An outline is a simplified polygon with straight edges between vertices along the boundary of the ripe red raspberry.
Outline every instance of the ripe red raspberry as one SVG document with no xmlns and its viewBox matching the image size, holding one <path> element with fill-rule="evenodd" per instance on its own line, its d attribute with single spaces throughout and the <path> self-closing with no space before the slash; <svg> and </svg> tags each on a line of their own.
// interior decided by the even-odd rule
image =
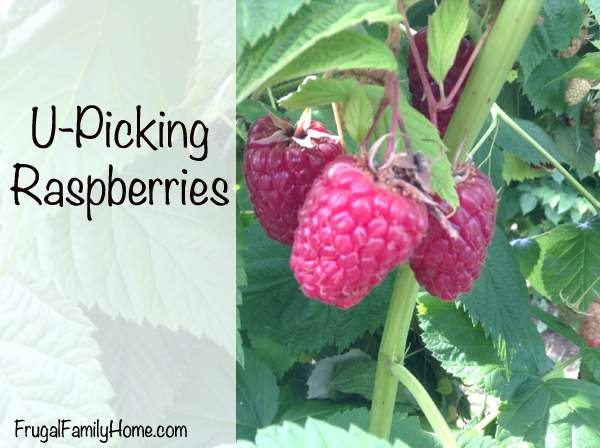
<svg viewBox="0 0 600 448">
<path fill-rule="evenodd" d="M 257 120 L 249 130 L 244 156 L 244 174 L 250 198 L 257 216 L 270 238 L 285 244 L 292 244 L 293 235 L 298 223 L 297 214 L 305 199 L 307 193 L 315 179 L 327 164 L 342 153 L 342 148 L 335 138 L 327 131 L 321 122 L 311 121 L 308 130 L 294 138 L 294 127 L 289 123 L 268 115 Z"/>
<path fill-rule="evenodd" d="M 291 266 L 304 293 L 309 297 L 342 308 L 348 308 L 358 303 L 396 266 L 408 260 L 414 249 L 421 241 L 426 231 L 428 222 L 426 207 L 412 199 L 395 192 L 380 181 L 376 181 L 362 162 L 350 157 L 343 157 L 331 163 L 313 185 L 299 214 L 299 226 L 296 231 L 291 258 Z"/>
<path fill-rule="evenodd" d="M 430 212 L 429 227 L 426 237 L 411 258 L 411 266 L 419 283 L 425 287 L 429 293 L 444 300 L 454 300 L 460 293 L 472 290 L 474 281 L 479 277 L 481 268 L 487 253 L 487 248 L 491 241 L 494 233 L 497 201 L 495 189 L 487 177 L 473 167 L 469 167 L 466 180 L 457 185 L 460 207 L 449 219 L 449 223 L 457 232 L 457 238 L 452 238 L 448 232 Z M 439 203 L 444 212 L 450 212 L 450 207 L 444 203 Z"/>
<path fill-rule="evenodd" d="M 600 298 L 599 300 L 590 305 L 587 311 L 586 316 L 581 326 L 580 333 L 590 348 L 591 347 L 600 347 Z"/>
<path fill-rule="evenodd" d="M 409 86 L 412 97 L 412 105 L 423 114 L 430 118 L 426 96 L 419 76 L 414 56 L 410 52 L 408 60 L 408 70 Z M 444 82 L 444 90 L 446 94 L 449 94 L 457 83 L 463 69 L 466 65 L 473 52 L 475 47 L 471 41 L 465 38 L 461 41 L 454 64 L 448 73 Z M 465 83 L 463 83 L 458 94 L 455 99 L 454 103 L 448 109 L 438 112 L 438 128 L 441 135 L 444 135 L 464 88 Z M 425 68 L 427 70 L 428 53 L 427 40 L 427 30 L 426 28 L 415 34 L 415 41 Z M 427 72 L 429 83 L 433 92 L 434 97 L 438 100 L 441 98 L 439 86 Z"/>
</svg>

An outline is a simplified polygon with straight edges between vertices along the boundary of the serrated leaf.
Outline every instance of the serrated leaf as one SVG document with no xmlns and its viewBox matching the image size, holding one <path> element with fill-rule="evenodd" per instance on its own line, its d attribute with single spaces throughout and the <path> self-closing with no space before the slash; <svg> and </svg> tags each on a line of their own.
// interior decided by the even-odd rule
<svg viewBox="0 0 600 448">
<path fill-rule="evenodd" d="M 581 178 L 593 175 L 596 150 L 592 137 L 582 129 L 565 125 L 561 125 L 555 130 L 554 134 L 557 146 L 563 155 L 563 160 L 576 170 L 578 174 Z"/>
<path fill-rule="evenodd" d="M 511 245 L 513 248 L 519 263 L 520 270 L 524 278 L 526 278 L 531 274 L 540 257 L 541 251 L 539 244 L 535 240 L 527 238 L 522 238 L 511 241 Z"/>
<path fill-rule="evenodd" d="M 300 55 L 266 82 L 270 85 L 291 79 L 300 78 L 310 75 L 322 73 L 329 70 L 364 69 L 369 68 L 393 70 L 397 70 L 397 63 L 389 47 L 384 43 L 365 34 L 354 31 L 343 31 L 330 37 L 323 39 Z"/>
<path fill-rule="evenodd" d="M 508 183 L 513 181 L 520 182 L 538 178 L 547 175 L 546 171 L 540 168 L 536 169 L 531 166 L 531 165 L 515 155 L 510 153 L 504 153 L 504 162 L 502 168 L 502 178 Z M 529 213 L 535 207 L 535 203 L 538 199 L 531 195 L 523 195 L 521 198 L 521 205 L 523 214 Z"/>
<path fill-rule="evenodd" d="M 542 269 L 542 277 L 545 288 L 552 299 L 559 303 L 566 303 L 578 310 L 583 311 L 600 296 L 600 220 L 596 219 L 580 224 L 567 224 L 554 228 L 549 234 L 545 242 L 546 246 Z"/>
<path fill-rule="evenodd" d="M 465 312 L 460 310 L 452 303 L 439 300 L 430 296 L 424 296 L 419 299 L 418 309 L 420 325 L 423 331 L 421 335 L 426 346 L 436 359 L 441 362 L 445 370 L 459 378 L 468 385 L 480 387 L 493 395 L 500 396 L 507 383 L 508 374 L 493 344 L 492 340 L 488 339 L 482 327 L 473 323 L 470 318 Z"/>
<path fill-rule="evenodd" d="M 286 0 L 274 2 L 269 2 L 262 0 L 236 0 L 236 43 L 237 51 L 240 52 L 247 45 L 253 46 L 262 37 L 271 33 L 272 30 L 279 27 L 288 17 L 296 12 L 302 6 L 311 0 Z"/>
<path fill-rule="evenodd" d="M 272 36 L 263 38 L 253 47 L 240 56 L 237 66 L 237 102 L 243 100 L 295 59 L 322 39 L 326 38 L 365 21 L 379 21 L 388 19 L 395 15 L 394 6 L 389 0 L 353 0 L 349 1 L 335 0 L 313 0 L 304 6 L 293 16 L 288 18 L 281 27 L 279 31 Z"/>
<path fill-rule="evenodd" d="M 524 139 L 506 123 L 499 123 L 500 126 L 496 142 L 504 151 L 509 152 L 517 156 L 521 159 L 532 164 L 537 165 L 548 161 L 528 142 Z M 515 123 L 555 158 L 559 161 L 564 161 L 563 155 L 553 140 L 540 126 L 533 122 L 526 120 L 514 118 Z"/>
<path fill-rule="evenodd" d="M 523 383 L 515 393 L 515 399 L 502 406 L 498 421 L 497 438 L 503 439 L 509 436 L 520 437 L 537 447 L 544 448 L 560 448 L 565 447 L 592 448 L 600 445 L 600 387 L 582 380 L 564 379 L 552 379 L 545 381 L 536 378 Z"/>
<path fill-rule="evenodd" d="M 334 344 L 342 351 L 365 332 L 374 330 L 383 324 L 391 292 L 391 279 L 386 280 L 372 291 L 370 295 L 358 305 L 348 310 L 341 310 L 307 298 L 302 294 L 289 266 L 290 248 L 269 240 L 258 223 L 247 228 L 246 239 L 248 248 L 244 255 L 249 284 L 243 291 L 244 303 L 240 308 L 242 320 L 248 333 L 262 334 L 279 342 L 296 355 L 304 351 L 317 351 L 330 344 Z"/>
<path fill-rule="evenodd" d="M 309 80 L 299 86 L 298 91 L 284 97 L 279 100 L 279 104 L 283 107 L 294 110 L 300 110 L 309 107 L 315 107 L 327 105 L 334 102 L 343 103 L 347 102 L 354 89 L 359 87 L 359 83 L 354 79 L 343 79 L 345 80 L 317 78 Z"/>
<path fill-rule="evenodd" d="M 357 144 L 361 143 L 367 135 L 374 117 L 374 111 L 370 100 L 363 87 L 358 84 L 351 94 L 348 100 L 343 106 L 344 114 L 344 123 L 348 132 Z"/>
<path fill-rule="evenodd" d="M 454 63 L 459 46 L 464 35 L 467 29 L 469 13 L 469 4 L 468 0 L 444 0 L 429 18 L 429 23 L 427 35 L 428 53 L 428 70 L 434 80 L 435 80 L 442 85 L 448 72 Z"/>
<path fill-rule="evenodd" d="M 511 351 L 522 358 L 516 361 L 524 364 L 527 369 L 539 374 L 546 370 L 548 361 L 545 355 L 544 344 L 531 319 L 531 315 L 528 304 L 529 294 L 523 277 L 519 269 L 517 260 L 511 247 L 503 232 L 497 228 L 487 256 L 480 277 L 475 283 L 473 289 L 468 293 L 461 295 L 459 299 L 474 321 L 482 325 L 486 333 L 496 340 L 500 337 L 504 340 Z"/>
<path fill-rule="evenodd" d="M 284 346 L 277 341 L 265 335 L 256 333 L 250 333 L 249 337 L 252 347 L 259 356 L 273 371 L 278 377 L 282 377 L 292 366 L 298 358 Z"/>
<path fill-rule="evenodd" d="M 99 362 L 100 348 L 92 336 L 96 329 L 75 302 L 62 298 L 52 287 L 38 287 L 32 279 L 11 273 L 5 273 L 0 280 L 0 356 L 0 402 L 2 406 L 0 422 L 0 445 L 6 447 L 18 445 L 14 437 L 14 419 L 27 417 L 33 425 L 47 425 L 56 424 L 56 416 L 60 415 L 73 420 L 73 424 L 87 425 L 91 421 L 115 418 L 109 402 L 115 394 Z M 85 446 L 85 441 L 72 439 L 73 446 Z"/>
<path fill-rule="evenodd" d="M 567 85 L 567 80 L 561 80 L 557 82 L 552 82 L 575 66 L 577 62 L 577 58 L 564 59 L 551 56 L 543 61 L 536 67 L 528 78 L 522 83 L 523 91 L 530 100 L 536 111 L 540 111 L 546 108 L 548 108 L 558 114 L 567 112 L 569 108 L 565 101 L 565 93 Z"/>
<path fill-rule="evenodd" d="M 525 80 L 529 78 L 535 68 L 554 51 L 559 50 L 564 50 L 569 44 L 571 39 L 579 33 L 583 17 L 583 12 L 578 0 L 545 0 L 542 11 L 542 21 L 535 26 L 526 43 L 519 58 Z"/>
<path fill-rule="evenodd" d="M 237 364 L 236 385 L 236 430 L 237 438 L 250 440 L 254 437 L 256 430 L 267 426 L 272 423 L 279 407 L 279 390 L 274 374 L 260 359 L 253 351 L 247 350 L 245 354 L 245 368 Z"/>
<path fill-rule="evenodd" d="M 294 424 L 286 422 L 281 426 L 275 426 L 258 431 L 255 443 L 241 442 L 236 445 L 241 448 L 270 448 L 275 447 L 298 448 L 329 448 L 334 447 L 357 448 L 392 448 L 389 442 L 366 433 L 354 425 L 347 431 L 327 423 L 312 419 L 308 419 L 304 428 Z M 405 448 L 404 444 L 398 442 L 393 445 L 393 448 Z"/>
<path fill-rule="evenodd" d="M 426 448 L 442 448 L 441 444 L 435 435 L 426 431 L 421 428 L 419 418 L 414 416 L 406 417 L 395 411 L 392 421 L 390 436 L 390 440 L 397 442 L 403 442 L 399 446 L 395 445 L 395 448 L 407 448 L 411 447 Z M 369 411 L 365 408 L 355 408 L 357 409 L 348 410 L 337 413 L 327 418 L 327 423 L 334 425 L 343 429 L 347 430 L 353 425 L 367 431 L 369 424 Z"/>
</svg>

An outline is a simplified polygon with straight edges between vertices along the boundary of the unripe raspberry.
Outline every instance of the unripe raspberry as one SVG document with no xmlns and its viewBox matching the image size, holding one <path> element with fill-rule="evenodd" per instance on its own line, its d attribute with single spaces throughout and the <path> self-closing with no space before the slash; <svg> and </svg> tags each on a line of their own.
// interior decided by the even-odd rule
<svg viewBox="0 0 600 448">
<path fill-rule="evenodd" d="M 419 76 L 414 55 L 410 52 L 408 60 L 408 70 L 409 86 L 412 97 L 412 105 L 423 114 L 430 118 L 427 99 L 425 93 L 421 80 Z M 472 42 L 467 39 L 463 39 L 458 50 L 453 66 L 449 71 L 444 82 L 444 90 L 446 94 L 449 94 L 457 83 L 459 79 L 463 69 L 466 65 L 475 48 Z M 459 92 L 454 101 L 448 109 L 438 112 L 438 128 L 442 136 L 445 133 L 461 95 L 465 85 L 467 77 L 461 86 Z M 427 29 L 423 29 L 414 36 L 417 47 L 425 68 L 427 70 L 428 55 L 427 36 Z M 438 83 L 427 73 L 428 80 L 434 96 L 438 101 L 441 97 L 441 95 Z"/>
<path fill-rule="evenodd" d="M 558 53 L 557 56 L 561 58 L 566 59 L 570 58 L 576 55 L 587 42 L 590 37 L 587 27 L 581 27 L 580 34 L 571 40 L 568 47 L 565 50 Z"/>
<path fill-rule="evenodd" d="M 291 245 L 297 224 L 297 213 L 304 201 L 307 193 L 315 179 L 327 164 L 342 153 L 342 148 L 332 134 L 327 131 L 322 123 L 311 121 L 308 129 L 304 135 L 294 138 L 294 127 L 290 124 L 268 115 L 257 120 L 249 130 L 244 156 L 244 174 L 250 197 L 257 217 L 271 239 Z"/>
<path fill-rule="evenodd" d="M 589 347 L 600 347 L 600 298 L 599 300 L 591 304 L 588 309 L 584 320 L 580 330 L 581 335 L 587 343 Z"/>
<path fill-rule="evenodd" d="M 469 167 L 467 179 L 457 185 L 460 207 L 449 219 L 449 224 L 457 231 L 458 237 L 453 239 L 447 229 L 430 213 L 429 228 L 425 239 L 417 249 L 411 259 L 411 266 L 419 283 L 424 286 L 429 293 L 444 300 L 454 300 L 461 293 L 471 291 L 474 282 L 479 276 L 490 243 L 494 233 L 497 202 L 496 191 L 487 177 L 474 167 Z M 441 202 L 441 208 L 446 212 L 450 213 L 450 206 Z"/>
<path fill-rule="evenodd" d="M 299 225 L 295 235 L 291 258 L 291 267 L 305 295 L 340 308 L 348 308 L 358 303 L 398 265 L 407 261 L 426 232 L 428 220 L 426 206 L 393 190 L 381 181 L 377 180 L 361 161 L 350 157 L 342 157 L 330 164 L 314 184 L 299 214 Z"/>
<path fill-rule="evenodd" d="M 580 103 L 588 94 L 592 87 L 592 83 L 585 79 L 579 78 L 575 78 L 570 80 L 567 86 L 565 93 L 565 102 L 571 107 L 576 105 Z"/>
</svg>

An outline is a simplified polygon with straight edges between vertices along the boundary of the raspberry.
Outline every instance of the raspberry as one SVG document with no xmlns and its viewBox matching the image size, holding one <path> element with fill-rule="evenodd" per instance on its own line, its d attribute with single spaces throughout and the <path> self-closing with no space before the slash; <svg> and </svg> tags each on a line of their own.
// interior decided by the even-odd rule
<svg viewBox="0 0 600 448">
<path fill-rule="evenodd" d="M 474 282 L 478 277 L 495 229 L 495 215 L 497 202 L 495 189 L 487 177 L 473 167 L 469 167 L 466 180 L 457 185 L 460 207 L 449 219 L 449 223 L 458 233 L 457 239 L 452 238 L 448 232 L 430 212 L 429 227 L 426 237 L 411 258 L 411 266 L 419 283 L 425 287 L 429 293 L 444 300 L 453 300 L 461 293 L 471 290 Z M 447 204 L 439 202 L 443 212 L 450 212 L 450 208 Z"/>
<path fill-rule="evenodd" d="M 600 347 L 600 299 L 589 306 L 587 313 L 580 330 L 581 335 L 584 339 L 589 347 Z"/>
<path fill-rule="evenodd" d="M 421 241 L 427 229 L 428 221 L 426 206 L 393 190 L 381 181 L 377 181 L 361 160 L 348 157 L 343 157 L 331 163 L 313 185 L 299 214 L 299 225 L 295 235 L 291 258 L 291 267 L 306 296 L 342 308 L 348 308 L 358 303 L 396 266 L 408 260 L 414 249 Z"/>
<path fill-rule="evenodd" d="M 293 235 L 298 223 L 297 214 L 305 199 L 307 193 L 315 179 L 327 164 L 342 153 L 342 148 L 335 138 L 327 131 L 322 123 L 311 121 L 305 136 L 294 137 L 294 126 L 282 120 L 268 115 L 257 120 L 249 130 L 244 156 L 244 174 L 250 198 L 258 218 L 270 238 L 285 244 L 292 244 Z"/>
<path fill-rule="evenodd" d="M 412 105 L 423 114 L 430 118 L 427 101 L 421 81 L 419 77 L 414 55 L 410 52 L 408 60 L 408 70 L 409 86 L 412 97 Z M 467 39 L 463 39 L 459 47 L 456 58 L 452 67 L 448 73 L 444 82 L 444 90 L 446 94 L 449 94 L 457 83 L 463 69 L 466 65 L 475 48 L 472 42 Z M 442 136 L 445 133 L 466 83 L 463 83 L 455 100 L 448 109 L 438 112 L 438 128 Z M 426 27 L 415 35 L 415 41 L 422 60 L 426 70 L 428 58 L 427 35 Z M 428 79 L 434 95 L 437 100 L 441 98 L 439 86 L 428 73 Z"/>
<path fill-rule="evenodd" d="M 587 95 L 590 91 L 593 86 L 591 82 L 585 79 L 579 78 L 575 78 L 570 80 L 567 86 L 565 93 L 565 101 L 568 106 L 574 106 L 580 103 Z"/>
</svg>

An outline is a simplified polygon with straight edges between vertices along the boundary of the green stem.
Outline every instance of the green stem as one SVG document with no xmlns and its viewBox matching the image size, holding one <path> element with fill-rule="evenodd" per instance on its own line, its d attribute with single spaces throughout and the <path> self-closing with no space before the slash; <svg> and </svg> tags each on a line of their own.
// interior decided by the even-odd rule
<svg viewBox="0 0 600 448">
<path fill-rule="evenodd" d="M 446 144 L 450 150 L 450 158 L 453 159 L 455 154 L 460 150 L 464 150 L 463 155 L 472 147 L 486 119 L 490 109 L 506 81 L 508 75 L 519 55 L 537 19 L 544 0 L 505 0 L 487 40 L 481 52 L 478 57 L 444 138 Z"/>
<path fill-rule="evenodd" d="M 445 448 L 457 448 L 458 446 L 446 421 L 439 411 L 436 405 L 431 398 L 427 391 L 408 369 L 401 364 L 396 364 L 391 367 L 392 374 L 411 392 L 433 429 Z"/>
<path fill-rule="evenodd" d="M 577 191 L 590 202 L 591 205 L 595 208 L 597 213 L 600 214 L 600 201 L 593 196 L 585 187 L 572 176 L 566 168 L 565 168 L 550 154 L 534 139 L 524 130 L 509 116 L 498 106 L 494 106 L 494 109 L 500 119 L 501 119 L 522 138 L 533 146 L 539 154 L 549 161 L 556 170 L 560 172 L 573 187 Z"/>
<path fill-rule="evenodd" d="M 418 284 L 409 265 L 405 264 L 398 269 L 395 280 L 378 357 L 370 419 L 370 425 L 369 429 L 371 433 L 381 438 L 388 439 L 390 434 L 391 426 L 398 386 L 398 381 L 390 371 L 390 365 L 403 362 L 406 350 L 406 342 L 415 306 L 418 289 Z"/>
</svg>

